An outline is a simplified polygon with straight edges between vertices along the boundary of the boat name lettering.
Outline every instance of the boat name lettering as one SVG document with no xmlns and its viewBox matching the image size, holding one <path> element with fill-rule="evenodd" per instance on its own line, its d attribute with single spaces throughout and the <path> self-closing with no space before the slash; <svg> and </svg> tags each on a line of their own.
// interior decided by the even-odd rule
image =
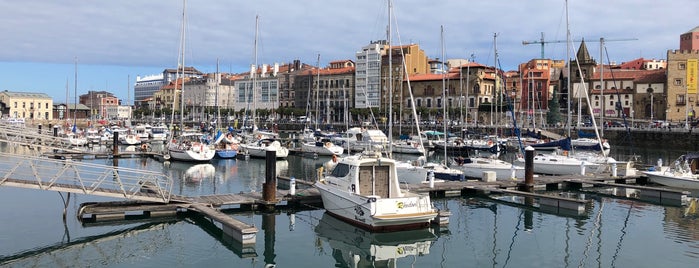
<svg viewBox="0 0 699 268">
<path fill-rule="evenodd" d="M 414 201 L 410 201 L 412 202 L 398 202 L 396 203 L 397 207 L 398 208 L 400 209 L 412 207 L 417 207 L 417 203 Z"/>
</svg>

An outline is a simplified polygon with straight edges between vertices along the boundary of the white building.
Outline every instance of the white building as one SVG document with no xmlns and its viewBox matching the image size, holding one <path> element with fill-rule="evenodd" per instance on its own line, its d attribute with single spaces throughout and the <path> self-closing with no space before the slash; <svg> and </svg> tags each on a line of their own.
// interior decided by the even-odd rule
<svg viewBox="0 0 699 268">
<path fill-rule="evenodd" d="M 138 107 L 148 105 L 147 100 L 152 97 L 153 97 L 154 93 L 161 89 L 163 86 L 167 85 L 179 77 L 202 77 L 202 73 L 193 67 L 187 67 L 183 68 L 179 68 L 179 74 L 177 69 L 166 69 L 160 74 L 144 76 L 145 77 L 137 76 L 136 82 L 134 86 L 134 105 Z"/>
<path fill-rule="evenodd" d="M 125 106 L 121 105 L 119 106 L 107 106 L 106 108 L 106 112 L 105 116 L 106 118 L 111 120 L 116 119 L 131 119 L 132 111 L 132 107 L 130 106 Z"/>
<path fill-rule="evenodd" d="M 367 46 L 363 47 L 361 51 L 356 52 L 356 60 L 355 64 L 356 68 L 355 75 L 355 100 L 354 107 L 359 108 L 380 107 L 381 99 L 381 61 L 382 57 L 386 52 L 388 48 L 388 44 L 385 40 L 373 41 Z"/>
<path fill-rule="evenodd" d="M 257 72 L 257 77 L 254 79 L 250 76 L 235 81 L 235 109 L 266 109 L 270 110 L 279 108 L 279 80 L 278 75 L 279 65 L 275 63 L 272 68 L 264 63 L 260 69 L 255 68 L 255 65 L 251 66 L 251 75 Z M 253 80 L 255 80 L 256 85 L 253 89 Z"/>
</svg>

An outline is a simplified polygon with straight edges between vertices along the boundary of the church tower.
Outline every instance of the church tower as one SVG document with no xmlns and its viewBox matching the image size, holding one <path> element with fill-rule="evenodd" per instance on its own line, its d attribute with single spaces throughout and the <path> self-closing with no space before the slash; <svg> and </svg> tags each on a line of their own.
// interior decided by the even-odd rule
<svg viewBox="0 0 699 268">
<path fill-rule="evenodd" d="M 570 61 L 572 74 L 568 75 L 571 77 L 571 83 L 580 83 L 582 78 L 587 84 L 593 73 L 596 66 L 596 61 L 591 57 L 584 40 L 582 40 L 579 49 L 578 47 L 577 55 L 576 59 Z M 582 77 L 581 76 L 582 72 Z"/>
</svg>

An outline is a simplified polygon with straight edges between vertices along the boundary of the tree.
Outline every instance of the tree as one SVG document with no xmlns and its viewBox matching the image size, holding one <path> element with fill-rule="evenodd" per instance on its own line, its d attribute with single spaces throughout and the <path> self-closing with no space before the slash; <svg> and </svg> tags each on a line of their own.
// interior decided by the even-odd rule
<svg viewBox="0 0 699 268">
<path fill-rule="evenodd" d="M 553 96 L 551 99 L 548 104 L 547 121 L 548 124 L 553 125 L 560 123 L 562 119 L 560 111 L 560 106 L 559 99 L 555 96 L 557 95 L 555 90 L 554 89 Z"/>
</svg>

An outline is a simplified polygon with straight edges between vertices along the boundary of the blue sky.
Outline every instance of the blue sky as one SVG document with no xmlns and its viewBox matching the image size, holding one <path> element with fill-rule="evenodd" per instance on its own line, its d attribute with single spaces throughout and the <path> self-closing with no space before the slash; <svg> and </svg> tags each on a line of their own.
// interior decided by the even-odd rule
<svg viewBox="0 0 699 268">
<path fill-rule="evenodd" d="M 109 90 L 122 99 L 132 102 L 133 86 L 137 75 L 156 74 L 177 65 L 182 15 L 182 0 L 122 0 L 118 1 L 40 0 L 24 1 L 0 0 L 0 90 L 43 92 L 53 97 L 55 102 L 65 102 L 67 90 L 73 103 L 75 90 L 79 96 L 90 90 Z M 315 65 L 318 53 L 323 67 L 331 60 L 354 59 L 354 53 L 372 40 L 385 39 L 388 20 L 386 0 L 219 1 L 187 1 L 186 65 L 195 67 L 204 72 L 215 72 L 218 58 L 221 71 L 243 72 L 254 62 L 255 16 L 259 14 L 258 63 L 286 63 L 296 59 Z M 517 64 L 540 56 L 540 45 L 521 45 L 524 40 L 539 40 L 542 31 L 548 41 L 566 39 L 566 0 L 421 1 L 417 0 L 393 0 L 393 44 L 417 43 L 432 58 L 441 57 L 440 26 L 444 26 L 444 45 L 446 58 L 467 58 L 473 53 L 477 62 L 494 65 L 494 33 L 498 34 L 497 42 L 498 58 L 503 69 L 514 70 Z M 607 42 L 606 47 L 611 60 L 620 63 L 638 58 L 665 59 L 667 50 L 679 48 L 679 35 L 699 26 L 695 13 L 699 8 L 699 1 L 693 0 L 568 0 L 568 17 L 572 39 L 599 40 L 600 36 L 608 39 L 637 38 L 637 41 Z M 550 43 L 545 46 L 545 58 L 566 59 L 566 43 Z M 599 59 L 599 44 L 591 41 L 587 46 L 595 59 Z M 75 85 L 75 67 L 76 57 L 78 70 L 77 91 Z"/>
</svg>

